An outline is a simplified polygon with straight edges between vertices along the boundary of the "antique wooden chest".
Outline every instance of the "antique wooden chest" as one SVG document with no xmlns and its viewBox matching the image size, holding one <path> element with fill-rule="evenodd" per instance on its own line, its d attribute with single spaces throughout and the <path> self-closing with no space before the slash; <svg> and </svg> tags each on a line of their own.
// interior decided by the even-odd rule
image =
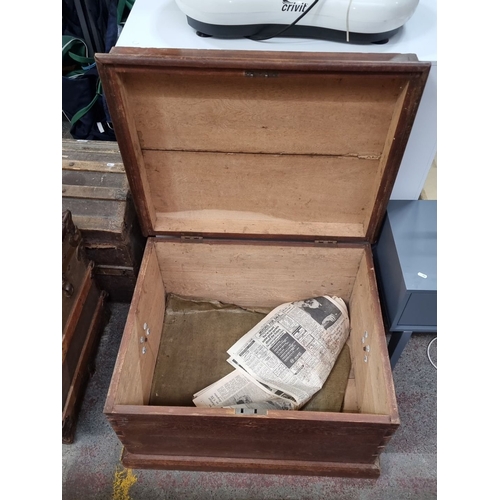
<svg viewBox="0 0 500 500">
<path fill-rule="evenodd" d="M 420 100 L 430 66 L 411 55 L 384 55 L 114 48 L 109 54 L 98 54 L 96 58 L 125 167 L 143 231 L 148 241 L 105 405 L 105 413 L 124 447 L 123 462 L 126 467 L 376 477 L 380 474 L 378 457 L 400 424 L 380 308 L 371 249 L 376 238 Z M 351 319 L 350 346 L 352 370 L 342 411 L 271 411 L 258 415 L 235 414 L 235 409 L 206 409 L 187 406 L 151 405 L 151 385 L 156 363 L 168 363 L 168 359 L 158 359 L 168 292 L 189 298 L 217 300 L 245 307 L 271 308 L 285 302 L 325 294 L 340 295 L 348 305 Z M 212 350 L 194 351 L 192 363 L 210 368 Z"/>
<path fill-rule="evenodd" d="M 100 335 L 105 324 L 107 310 L 105 306 L 106 292 L 100 290 L 96 284 L 93 275 L 94 264 L 86 255 L 81 234 L 78 228 L 73 222 L 71 211 L 65 210 L 62 215 L 62 443 L 69 444 L 73 442 L 79 410 L 83 397 L 88 378 L 92 370 L 93 360 Z"/>
<path fill-rule="evenodd" d="M 63 139 L 62 144 L 62 210 L 70 210 L 74 221 L 81 233 L 86 255 L 95 263 L 94 274 L 97 285 L 109 294 L 109 300 L 115 302 L 131 302 L 145 245 L 145 238 L 142 234 L 130 191 L 117 142 L 95 141 L 82 141 Z"/>
</svg>

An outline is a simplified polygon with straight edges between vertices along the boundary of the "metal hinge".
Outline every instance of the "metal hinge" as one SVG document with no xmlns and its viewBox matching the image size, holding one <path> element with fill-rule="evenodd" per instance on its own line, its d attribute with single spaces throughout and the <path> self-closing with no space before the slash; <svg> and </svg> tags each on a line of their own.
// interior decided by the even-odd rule
<svg viewBox="0 0 500 500">
<path fill-rule="evenodd" d="M 315 240 L 314 243 L 318 246 L 323 246 L 336 247 L 338 244 L 338 242 L 334 240 Z"/>
<path fill-rule="evenodd" d="M 203 242 L 203 236 L 184 235 L 181 235 L 181 238 L 180 238 L 182 242 L 195 242 L 193 243 L 199 242 L 197 243 Z"/>
</svg>

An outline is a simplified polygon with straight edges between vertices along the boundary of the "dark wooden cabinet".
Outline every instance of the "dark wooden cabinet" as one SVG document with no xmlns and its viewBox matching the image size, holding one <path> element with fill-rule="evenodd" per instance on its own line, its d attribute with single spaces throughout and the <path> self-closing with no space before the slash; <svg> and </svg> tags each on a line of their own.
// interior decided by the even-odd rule
<svg viewBox="0 0 500 500">
<path fill-rule="evenodd" d="M 389 349 L 392 369 L 396 365 L 397 361 L 413 332 L 437 332 L 437 200 L 391 200 L 388 205 L 387 212 L 378 242 L 374 249 L 375 262 L 381 294 L 381 300 L 388 330 L 391 334 Z"/>
<path fill-rule="evenodd" d="M 80 141 L 65 139 L 62 144 L 62 202 L 63 210 L 69 210 L 81 233 L 86 254 L 95 264 L 94 273 L 97 284 L 109 294 L 109 300 L 115 302 L 130 302 L 134 290 L 146 240 L 142 234 L 126 176 L 118 144 L 114 142 L 98 141 Z"/>
<path fill-rule="evenodd" d="M 68 444 L 73 442 L 79 410 L 84 394 L 87 381 L 92 369 L 93 361 L 99 338 L 107 318 L 106 300 L 107 294 L 99 289 L 95 282 L 93 273 L 94 263 L 86 256 L 80 232 L 73 222 L 70 211 L 64 211 L 62 215 L 62 442 Z"/>
</svg>

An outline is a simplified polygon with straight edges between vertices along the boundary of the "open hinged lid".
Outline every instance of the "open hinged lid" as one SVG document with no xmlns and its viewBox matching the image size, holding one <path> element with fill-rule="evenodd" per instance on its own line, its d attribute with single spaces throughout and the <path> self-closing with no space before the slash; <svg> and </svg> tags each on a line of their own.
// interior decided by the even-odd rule
<svg viewBox="0 0 500 500">
<path fill-rule="evenodd" d="M 430 66 L 411 55 L 159 49 L 114 48 L 110 53 L 95 56 L 130 186 L 145 235 L 175 234 L 300 240 L 375 241 L 384 214 L 418 107 Z"/>
</svg>

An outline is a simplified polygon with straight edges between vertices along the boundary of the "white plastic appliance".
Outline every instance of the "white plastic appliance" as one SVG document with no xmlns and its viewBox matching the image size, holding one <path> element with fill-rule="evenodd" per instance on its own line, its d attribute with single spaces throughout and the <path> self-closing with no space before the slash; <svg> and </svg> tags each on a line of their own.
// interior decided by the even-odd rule
<svg viewBox="0 0 500 500">
<path fill-rule="evenodd" d="M 290 37 L 309 38 L 360 43 L 385 43 L 407 22 L 416 10 L 419 0 L 235 0 L 175 0 L 179 8 L 186 16 L 188 24 L 195 29 L 200 36 L 211 36 L 219 38 L 240 38 L 244 37 L 256 40 L 264 40 L 275 37 Z"/>
</svg>

